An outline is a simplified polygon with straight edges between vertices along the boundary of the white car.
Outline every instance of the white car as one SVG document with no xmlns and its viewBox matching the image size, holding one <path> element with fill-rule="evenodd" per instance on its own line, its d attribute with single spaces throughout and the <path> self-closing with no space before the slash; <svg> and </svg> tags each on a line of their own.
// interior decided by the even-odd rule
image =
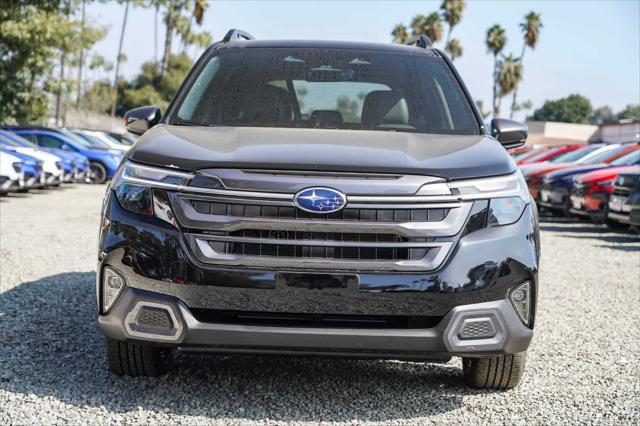
<svg viewBox="0 0 640 426">
<path fill-rule="evenodd" d="M 24 186 L 24 175 L 22 171 L 23 161 L 19 158 L 4 151 L 0 151 L 0 193 L 6 193 Z"/>
<path fill-rule="evenodd" d="M 56 185 L 62 182 L 63 178 L 63 173 L 60 158 L 54 154 L 48 153 L 37 148 L 29 147 L 24 146 L 0 134 L 0 139 L 1 145 L 11 150 L 34 157 L 43 162 L 44 181 L 43 184 L 48 185 Z M 28 140 L 23 143 L 30 143 Z"/>
<path fill-rule="evenodd" d="M 109 136 L 103 133 L 89 130 L 84 130 L 79 129 L 75 130 L 72 130 L 72 132 L 86 138 L 93 138 L 98 140 L 108 147 L 110 149 L 119 151 L 123 152 L 127 152 L 130 148 L 130 146 L 122 144 Z"/>
</svg>

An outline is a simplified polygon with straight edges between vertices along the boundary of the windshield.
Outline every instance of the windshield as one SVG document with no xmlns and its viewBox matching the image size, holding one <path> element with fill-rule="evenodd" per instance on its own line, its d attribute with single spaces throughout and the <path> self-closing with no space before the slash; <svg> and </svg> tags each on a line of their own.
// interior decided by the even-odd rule
<svg viewBox="0 0 640 426">
<path fill-rule="evenodd" d="M 380 130 L 446 134 L 479 135 L 479 127 L 471 108 L 455 78 L 441 58 L 425 55 L 341 49 L 309 48 L 244 48 L 222 50 L 208 61 L 181 101 L 171 124 L 247 126 Z"/>
<path fill-rule="evenodd" d="M 614 157 L 621 153 L 623 151 L 628 149 L 628 146 L 619 146 L 619 147 L 606 151 L 596 155 L 584 163 L 587 164 L 596 164 L 606 162 L 607 159 Z"/>
<path fill-rule="evenodd" d="M 79 145 L 83 148 L 94 148 L 94 146 L 88 141 L 73 132 L 67 130 L 61 129 L 63 130 L 56 130 L 61 134 L 67 139 Z"/>
<path fill-rule="evenodd" d="M 618 166 L 638 164 L 640 161 L 640 150 L 637 149 L 611 162 L 610 165 L 614 166 Z"/>
<path fill-rule="evenodd" d="M 554 158 L 549 162 L 553 163 L 565 163 L 575 161 L 600 148 L 599 146 L 590 146 L 567 152 Z"/>
<path fill-rule="evenodd" d="M 28 147 L 36 149 L 40 148 L 36 144 L 18 135 L 11 132 L 1 132 L 0 136 L 2 136 L 2 140 L 8 144 L 15 147 Z"/>
<path fill-rule="evenodd" d="M 96 137 L 82 132 L 77 131 L 73 131 L 69 133 L 71 133 L 82 139 L 86 147 L 87 144 L 89 148 L 107 149 L 111 148 L 107 144 Z"/>
</svg>

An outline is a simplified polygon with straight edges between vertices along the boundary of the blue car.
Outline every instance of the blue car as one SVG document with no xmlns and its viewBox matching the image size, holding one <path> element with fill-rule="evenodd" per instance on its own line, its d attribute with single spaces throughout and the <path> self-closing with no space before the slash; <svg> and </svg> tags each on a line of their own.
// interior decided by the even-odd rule
<svg viewBox="0 0 640 426">
<path fill-rule="evenodd" d="M 44 187 L 44 182 L 43 161 L 29 155 L 25 154 L 0 146 L 0 150 L 8 153 L 23 160 L 23 165 L 22 170 L 24 177 L 24 185 L 18 190 L 28 190 L 34 188 L 40 188 Z"/>
<path fill-rule="evenodd" d="M 67 131 L 41 127 L 31 127 L 24 126 L 20 127 L 12 127 L 10 130 L 19 135 L 29 139 L 41 147 L 60 149 L 72 153 L 77 153 L 87 157 L 90 163 L 91 180 L 96 183 L 103 183 L 113 176 L 119 164 L 123 157 L 123 154 L 109 149 L 105 146 L 93 145 Z"/>
</svg>

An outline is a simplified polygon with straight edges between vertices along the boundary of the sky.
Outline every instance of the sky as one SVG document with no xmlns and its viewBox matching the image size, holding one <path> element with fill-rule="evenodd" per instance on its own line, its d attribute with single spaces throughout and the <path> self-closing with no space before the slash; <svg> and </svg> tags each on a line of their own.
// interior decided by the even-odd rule
<svg viewBox="0 0 640 426">
<path fill-rule="evenodd" d="M 627 105 L 640 103 L 640 0 L 578 1 L 468 1 L 461 23 L 454 28 L 453 36 L 461 41 L 464 51 L 463 57 L 455 60 L 455 65 L 474 98 L 483 100 L 486 110 L 491 103 L 493 56 L 487 52 L 484 42 L 486 30 L 494 24 L 500 24 L 507 32 L 507 43 L 504 53 L 520 54 L 523 42 L 519 24 L 528 12 L 535 11 L 541 14 L 543 25 L 539 42 L 535 49 L 526 51 L 524 62 L 524 77 L 518 93 L 519 100 L 531 100 L 535 110 L 547 100 L 560 98 L 576 92 L 590 99 L 594 108 L 609 104 L 616 113 Z M 398 23 L 409 24 L 413 16 L 438 10 L 441 1 L 237 1 L 212 1 L 205 15 L 202 29 L 210 31 L 216 41 L 221 39 L 229 28 L 242 29 L 261 39 L 314 39 L 391 42 L 391 29 Z M 121 75 L 130 78 L 138 72 L 142 63 L 154 58 L 154 10 L 134 7 L 130 10 L 123 49 L 128 61 L 121 67 Z M 87 15 L 93 23 L 106 26 L 109 30 L 105 39 L 98 43 L 95 49 L 109 60 L 115 60 L 124 8 L 113 0 L 102 4 L 96 3 L 87 6 Z M 161 56 L 165 34 L 160 20 L 157 50 Z M 503 115 L 507 115 L 511 101 L 510 96 L 503 100 Z M 197 57 L 201 52 L 192 49 L 191 55 Z M 174 40 L 174 48 L 178 49 L 178 42 Z M 525 118 L 521 112 L 516 118 Z"/>
</svg>

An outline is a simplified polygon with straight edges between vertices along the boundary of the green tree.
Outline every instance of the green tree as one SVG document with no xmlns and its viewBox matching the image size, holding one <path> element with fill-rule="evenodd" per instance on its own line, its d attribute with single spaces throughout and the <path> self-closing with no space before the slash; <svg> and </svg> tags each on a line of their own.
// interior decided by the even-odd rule
<svg viewBox="0 0 640 426">
<path fill-rule="evenodd" d="M 402 24 L 397 24 L 392 31 L 391 34 L 393 38 L 393 42 L 395 43 L 402 44 L 409 40 L 409 34 L 406 26 Z"/>
<path fill-rule="evenodd" d="M 606 105 L 594 110 L 589 120 L 591 124 L 599 125 L 607 123 L 611 123 L 617 121 L 616 115 L 614 114 L 612 108 Z"/>
<path fill-rule="evenodd" d="M 77 80 L 71 81 L 65 73 L 68 64 L 74 64 L 79 54 L 79 46 L 90 47 L 101 35 L 101 29 L 84 25 L 74 17 L 78 4 L 74 1 L 32 1 L 5 3 L 0 9 L 0 100 L 0 122 L 11 123 L 41 122 L 48 112 L 48 93 L 58 94 L 59 114 L 62 107 L 62 97 L 72 85 L 77 85 Z M 54 76 L 57 64 L 59 72 Z"/>
<path fill-rule="evenodd" d="M 491 114 L 489 111 L 485 111 L 484 108 L 484 104 L 482 100 L 478 99 L 475 103 L 476 103 L 476 106 L 481 115 L 483 119 L 485 119 Z"/>
<path fill-rule="evenodd" d="M 452 61 L 457 57 L 461 56 L 463 50 L 459 41 L 451 38 L 451 34 L 454 26 L 456 26 L 461 20 L 463 11 L 466 6 L 465 0 L 444 0 L 440 7 L 444 21 L 448 24 L 449 28 L 445 44 L 445 49 L 450 54 Z"/>
<path fill-rule="evenodd" d="M 499 116 L 499 110 L 498 101 L 499 97 L 498 86 L 499 73 L 498 64 L 499 63 L 498 56 L 502 51 L 506 44 L 506 34 L 504 29 L 500 25 L 496 24 L 487 30 L 485 42 L 489 52 L 491 52 L 494 56 L 493 85 L 493 89 L 492 112 L 494 117 Z"/>
<path fill-rule="evenodd" d="M 524 17 L 525 21 L 519 24 L 523 33 L 524 41 L 520 57 L 520 61 L 522 64 L 524 57 L 527 46 L 528 48 L 535 49 L 539 39 L 540 31 L 543 26 L 540 14 L 533 12 L 531 12 Z M 513 94 L 511 108 L 511 113 L 510 117 L 512 118 L 517 104 L 517 97 L 518 85 L 513 89 Z"/>
<path fill-rule="evenodd" d="M 617 118 L 620 120 L 640 120 L 640 104 L 633 105 L 627 105 L 624 110 L 617 114 Z"/>
<path fill-rule="evenodd" d="M 446 46 L 445 49 L 448 54 L 449 54 L 452 61 L 459 57 L 463 55 L 463 49 L 461 44 L 458 39 L 454 38 L 452 38 L 452 39 L 448 41 Z"/>
<path fill-rule="evenodd" d="M 499 72 L 498 83 L 500 95 L 498 103 L 498 109 L 500 109 L 501 98 L 514 91 L 522 77 L 522 65 L 519 58 L 517 58 L 511 54 L 506 56 L 503 56 L 498 66 Z"/>
<path fill-rule="evenodd" d="M 413 36 L 426 35 L 434 44 L 442 39 L 443 32 L 443 28 L 440 14 L 434 12 L 426 16 L 422 15 L 418 15 L 413 18 L 411 25 Z"/>
<path fill-rule="evenodd" d="M 578 94 L 573 94 L 565 98 L 545 102 L 542 107 L 534 111 L 533 119 L 537 121 L 550 121 L 585 124 L 588 123 L 592 113 L 592 107 L 590 101 L 586 98 Z"/>
</svg>

